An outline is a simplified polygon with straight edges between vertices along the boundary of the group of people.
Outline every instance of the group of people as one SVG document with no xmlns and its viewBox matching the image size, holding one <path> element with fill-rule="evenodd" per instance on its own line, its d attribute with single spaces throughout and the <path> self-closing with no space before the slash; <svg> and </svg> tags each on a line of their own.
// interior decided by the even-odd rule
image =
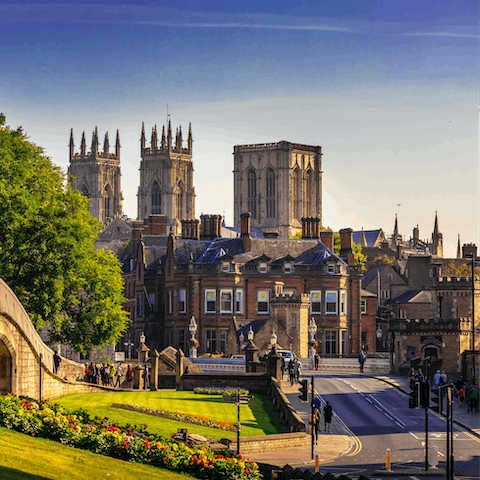
<svg viewBox="0 0 480 480">
<path fill-rule="evenodd" d="M 321 411 L 320 413 L 321 405 L 320 398 L 316 397 L 314 401 L 314 418 L 315 440 L 316 444 L 318 444 L 318 436 L 321 429 L 320 422 L 321 424 Z M 324 432 L 328 433 L 332 433 L 330 430 L 331 426 L 331 422 L 333 413 L 333 409 L 328 400 L 327 400 L 323 408 L 324 422 Z"/>
<path fill-rule="evenodd" d="M 282 355 L 280 363 L 282 379 L 283 380 L 286 369 L 287 370 L 292 387 L 295 382 L 299 383 L 299 378 L 301 374 L 302 367 L 301 363 L 296 357 L 292 357 L 288 363 L 286 362 L 284 357 Z"/>
<path fill-rule="evenodd" d="M 125 374 L 122 366 L 120 363 L 116 364 L 94 364 L 92 361 L 90 364 L 86 363 L 85 366 L 85 380 L 90 383 L 118 388 L 122 386 L 125 388 L 133 388 L 133 368 L 129 365 L 127 366 Z"/>
<path fill-rule="evenodd" d="M 467 406 L 467 413 L 478 413 L 479 394 L 476 388 L 471 386 L 467 385 L 462 376 L 454 383 L 450 380 L 444 370 L 437 369 L 433 377 L 432 391 L 437 392 L 443 385 L 452 384 L 454 396 L 458 399 L 460 408 L 464 406 L 466 400 Z M 412 367 L 408 376 L 411 389 L 416 382 L 422 382 L 426 379 L 420 367 L 416 370 Z"/>
</svg>

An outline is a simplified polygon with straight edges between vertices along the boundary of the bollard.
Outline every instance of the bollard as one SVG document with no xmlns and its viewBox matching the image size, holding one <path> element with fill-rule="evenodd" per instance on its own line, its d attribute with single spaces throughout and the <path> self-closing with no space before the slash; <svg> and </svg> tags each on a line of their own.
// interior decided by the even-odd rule
<svg viewBox="0 0 480 480">
<path fill-rule="evenodd" d="M 319 471 L 319 457 L 320 456 L 316 455 L 315 460 L 315 473 L 318 473 Z"/>
<path fill-rule="evenodd" d="M 391 471 L 391 461 L 390 454 L 390 450 L 389 447 L 386 451 L 386 471 Z"/>
<path fill-rule="evenodd" d="M 439 459 L 438 446 L 434 445 L 431 445 L 429 449 L 429 466 L 432 468 L 438 468 Z"/>
</svg>

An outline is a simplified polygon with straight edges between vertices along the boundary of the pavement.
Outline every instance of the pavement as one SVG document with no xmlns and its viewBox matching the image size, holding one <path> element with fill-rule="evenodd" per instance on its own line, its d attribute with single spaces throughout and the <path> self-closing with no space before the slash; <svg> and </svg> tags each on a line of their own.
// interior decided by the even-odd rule
<svg viewBox="0 0 480 480">
<path fill-rule="evenodd" d="M 311 443 L 305 448 L 288 449 L 280 451 L 255 454 L 248 454 L 250 460 L 277 468 L 281 468 L 288 464 L 295 467 L 302 468 L 312 467 L 318 459 L 319 466 L 330 463 L 335 459 L 347 455 L 355 455 L 357 447 L 355 437 L 338 416 L 334 415 L 331 426 L 331 433 L 321 432 L 319 435 L 318 444 L 314 446 L 314 454 L 312 460 Z M 466 405 L 460 407 L 457 399 L 455 399 L 453 410 L 454 423 L 480 438 L 480 413 L 467 413 Z M 310 402 L 301 402 L 299 388 L 301 384 L 295 384 L 291 387 L 289 381 L 281 381 L 280 384 L 283 391 L 303 421 L 308 425 L 308 419 L 310 412 Z M 361 374 L 365 377 L 375 378 L 389 384 L 403 392 L 409 395 L 410 391 L 408 379 L 399 375 Z M 303 370 L 303 377 L 307 377 L 316 371 Z M 418 472 L 406 472 L 402 475 L 417 475 L 422 474 L 420 468 Z M 389 472 L 375 472 L 375 476 L 388 476 Z M 399 472 L 392 472 L 391 476 L 398 476 Z M 441 471 L 437 470 L 437 476 Z"/>
</svg>

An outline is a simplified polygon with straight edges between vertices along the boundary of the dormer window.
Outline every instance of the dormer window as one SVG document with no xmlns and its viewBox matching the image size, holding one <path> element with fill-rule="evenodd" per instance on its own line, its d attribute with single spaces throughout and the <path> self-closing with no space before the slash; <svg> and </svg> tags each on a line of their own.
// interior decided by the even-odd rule
<svg viewBox="0 0 480 480">
<path fill-rule="evenodd" d="M 259 272 L 262 273 L 267 273 L 267 263 L 266 263 L 263 262 L 259 264 Z"/>
<path fill-rule="evenodd" d="M 292 273 L 292 264 L 290 263 L 285 263 L 284 269 L 284 273 L 288 274 Z"/>
<path fill-rule="evenodd" d="M 222 272 L 228 273 L 229 271 L 230 273 L 230 263 L 228 262 L 222 262 Z"/>
<path fill-rule="evenodd" d="M 335 265 L 331 264 L 329 264 L 327 268 L 328 273 L 330 274 L 334 274 L 335 272 Z"/>
</svg>

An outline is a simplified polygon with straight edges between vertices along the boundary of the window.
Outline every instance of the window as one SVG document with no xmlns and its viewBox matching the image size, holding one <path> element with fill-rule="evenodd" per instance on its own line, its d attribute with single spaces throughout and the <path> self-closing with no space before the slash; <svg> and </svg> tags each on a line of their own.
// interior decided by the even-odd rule
<svg viewBox="0 0 480 480">
<path fill-rule="evenodd" d="M 232 313 L 232 301 L 233 297 L 232 290 L 221 290 L 220 293 L 220 312 L 223 313 Z"/>
<path fill-rule="evenodd" d="M 134 269 L 134 259 L 130 259 L 129 263 L 130 271 L 133 271 Z"/>
<path fill-rule="evenodd" d="M 206 352 L 211 353 L 215 353 L 216 351 L 216 330 L 206 330 Z"/>
<path fill-rule="evenodd" d="M 367 313 L 366 300 L 361 300 L 360 306 L 361 314 L 365 314 Z"/>
<path fill-rule="evenodd" d="M 392 282 L 393 280 L 393 275 L 390 273 L 389 272 L 386 276 L 386 281 L 388 282 Z"/>
<path fill-rule="evenodd" d="M 290 297 L 294 295 L 295 294 L 295 290 L 293 289 L 284 289 L 283 291 L 283 295 L 286 296 Z"/>
<path fill-rule="evenodd" d="M 151 200 L 151 208 L 152 214 L 161 214 L 161 198 L 160 187 L 158 183 L 156 182 L 155 181 L 152 187 Z"/>
<path fill-rule="evenodd" d="M 186 289 L 180 289 L 179 292 L 179 300 L 178 304 L 179 308 L 179 313 L 186 313 Z"/>
<path fill-rule="evenodd" d="M 292 329 L 296 328 L 297 321 L 297 317 L 296 313 L 292 313 L 290 317 L 291 323 L 291 327 Z"/>
<path fill-rule="evenodd" d="M 173 292 L 170 290 L 167 292 L 168 298 L 167 302 L 168 314 L 172 314 L 173 312 Z"/>
<path fill-rule="evenodd" d="M 214 290 L 205 290 L 205 313 L 215 313 L 216 311 L 216 291 Z"/>
<path fill-rule="evenodd" d="M 148 297 L 148 301 L 149 305 L 153 312 L 154 310 L 155 312 L 155 295 L 153 294 L 149 294 Z"/>
<path fill-rule="evenodd" d="M 292 214 L 293 218 L 297 218 L 301 216 L 299 214 L 298 203 L 299 205 L 298 191 L 299 173 L 299 169 L 297 168 L 296 167 L 292 175 L 291 192 Z"/>
<path fill-rule="evenodd" d="M 230 272 L 230 263 L 228 262 L 222 262 L 222 271 L 227 273 Z"/>
<path fill-rule="evenodd" d="M 389 290 L 382 290 L 381 293 L 381 299 L 388 299 L 390 298 L 390 294 Z"/>
<path fill-rule="evenodd" d="M 269 292 L 267 291 L 258 291 L 257 294 L 257 312 L 260 314 L 268 314 L 269 312 Z"/>
<path fill-rule="evenodd" d="M 311 216 L 312 214 L 312 181 L 313 177 L 312 172 L 313 171 L 309 170 L 306 175 L 305 194 L 305 215 L 307 216 Z"/>
<path fill-rule="evenodd" d="M 284 273 L 288 274 L 292 273 L 292 264 L 290 263 L 285 263 L 284 269 Z"/>
<path fill-rule="evenodd" d="M 247 199 L 248 209 L 251 214 L 252 218 L 256 219 L 256 176 L 255 171 L 249 169 L 247 176 L 247 191 L 248 197 Z"/>
<path fill-rule="evenodd" d="M 346 340 L 346 333 L 348 333 L 344 330 L 343 330 L 340 332 L 341 336 L 341 346 L 340 344 L 341 349 L 340 353 L 344 355 L 348 354 L 347 353 Z"/>
<path fill-rule="evenodd" d="M 311 309 L 311 314 L 320 314 L 321 312 L 321 291 L 311 291 L 310 293 Z"/>
<path fill-rule="evenodd" d="M 334 330 L 326 330 L 325 333 L 325 352 L 326 354 L 335 355 L 338 353 L 338 331 Z"/>
<path fill-rule="evenodd" d="M 238 314 L 243 314 L 243 290 L 236 290 L 236 300 L 235 313 Z"/>
<path fill-rule="evenodd" d="M 259 269 L 260 273 L 267 273 L 268 267 L 267 268 L 267 263 L 260 263 L 259 265 Z"/>
<path fill-rule="evenodd" d="M 337 304 L 338 300 L 338 292 L 334 291 L 327 291 L 326 294 L 326 314 L 337 314 L 338 310 Z"/>
<path fill-rule="evenodd" d="M 329 264 L 327 268 L 328 273 L 330 274 L 334 274 L 335 272 L 335 265 Z"/>
<path fill-rule="evenodd" d="M 178 332 L 178 345 L 181 350 L 185 353 L 187 353 L 186 350 L 187 346 L 186 345 L 186 338 L 185 331 L 184 329 L 180 329 Z"/>
<path fill-rule="evenodd" d="M 227 331 L 223 330 L 221 331 L 220 332 L 220 352 L 222 353 L 226 353 L 227 349 Z"/>
<path fill-rule="evenodd" d="M 137 314 L 138 316 L 142 316 L 143 314 L 143 294 L 139 294 L 137 298 Z"/>
<path fill-rule="evenodd" d="M 266 174 L 266 218 L 273 218 L 276 216 L 275 199 L 275 175 L 274 171 L 270 167 Z"/>
<path fill-rule="evenodd" d="M 347 313 L 347 293 L 346 291 L 342 291 L 341 294 L 341 313 L 342 315 L 346 315 Z"/>
<path fill-rule="evenodd" d="M 165 344 L 168 346 L 172 345 L 172 332 L 169 328 L 168 330 L 165 330 Z"/>
</svg>

